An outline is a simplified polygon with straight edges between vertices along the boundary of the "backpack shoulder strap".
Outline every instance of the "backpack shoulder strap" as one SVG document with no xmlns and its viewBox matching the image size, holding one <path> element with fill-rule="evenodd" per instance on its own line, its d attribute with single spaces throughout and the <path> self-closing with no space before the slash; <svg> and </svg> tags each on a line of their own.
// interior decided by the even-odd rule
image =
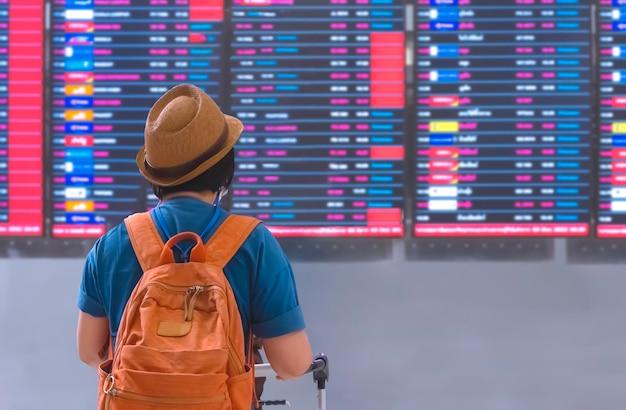
<svg viewBox="0 0 626 410">
<path fill-rule="evenodd" d="M 223 268 L 230 260 L 245 241 L 253 230 L 261 221 L 255 218 L 239 215 L 230 214 L 227 218 L 219 227 L 206 244 L 205 246 L 208 261 Z"/>
<path fill-rule="evenodd" d="M 133 249 L 144 272 L 159 265 L 160 259 L 160 254 L 164 246 L 164 244 L 148 212 L 134 214 L 129 216 L 124 220 Z"/>
</svg>

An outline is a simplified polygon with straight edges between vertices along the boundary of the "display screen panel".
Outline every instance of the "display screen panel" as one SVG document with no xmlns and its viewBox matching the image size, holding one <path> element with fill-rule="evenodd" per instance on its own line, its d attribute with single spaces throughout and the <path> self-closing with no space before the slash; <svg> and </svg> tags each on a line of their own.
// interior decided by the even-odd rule
<svg viewBox="0 0 626 410">
<path fill-rule="evenodd" d="M 626 238 L 626 59 L 626 1 L 612 0 L 601 0 L 598 9 L 598 58 L 599 66 L 598 75 L 599 149 L 597 183 L 598 201 L 596 235 L 602 238 Z"/>
<path fill-rule="evenodd" d="M 347 0 L 235 0 L 233 5 L 231 67 L 231 111 L 245 123 L 245 130 L 238 144 L 236 177 L 233 186 L 233 211 L 262 219 L 276 236 L 403 236 L 405 133 L 404 113 L 405 49 L 403 1 L 397 0 L 371 1 Z"/>
<path fill-rule="evenodd" d="M 143 141 L 144 124 L 150 107 L 166 90 L 179 83 L 192 83 L 202 88 L 221 105 L 223 101 L 223 53 L 224 9 L 222 0 L 138 0 L 128 1 L 54 0 L 52 8 L 52 117 L 52 211 L 52 233 L 54 237 L 98 237 L 131 213 L 146 210 L 156 205 L 156 198 L 137 170 L 135 156 Z"/>
<path fill-rule="evenodd" d="M 416 5 L 416 104 L 417 110 L 414 227 L 415 236 L 583 236 L 589 233 L 591 201 L 591 109 L 592 76 L 590 3 L 582 0 L 417 0 Z"/>
<path fill-rule="evenodd" d="M 0 0 L 0 236 L 43 236 L 43 169 L 42 165 L 43 151 L 43 67 L 44 49 L 43 45 L 44 23 L 43 0 Z"/>
</svg>

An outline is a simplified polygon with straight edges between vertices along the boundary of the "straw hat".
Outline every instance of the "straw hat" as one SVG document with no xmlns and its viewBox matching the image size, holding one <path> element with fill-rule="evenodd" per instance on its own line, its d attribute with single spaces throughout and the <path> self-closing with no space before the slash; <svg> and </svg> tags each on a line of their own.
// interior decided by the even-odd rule
<svg viewBox="0 0 626 410">
<path fill-rule="evenodd" d="M 187 84 L 181 84 L 169 90 L 151 108 L 145 125 L 144 138 L 145 145 L 140 149 L 136 157 L 136 162 L 140 172 L 149 181 L 157 185 L 167 187 L 179 185 L 191 180 L 210 168 L 226 155 L 235 144 L 243 130 L 243 125 L 237 118 L 224 114 L 213 100 L 198 87 Z"/>
</svg>

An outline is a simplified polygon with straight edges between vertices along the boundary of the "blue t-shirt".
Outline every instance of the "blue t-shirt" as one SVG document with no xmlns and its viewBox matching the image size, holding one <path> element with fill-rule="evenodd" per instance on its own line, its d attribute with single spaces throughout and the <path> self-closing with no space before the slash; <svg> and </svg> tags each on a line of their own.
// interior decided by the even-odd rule
<svg viewBox="0 0 626 410">
<path fill-rule="evenodd" d="M 291 265 L 275 238 L 263 224 L 259 224 L 224 268 L 224 272 L 233 290 L 247 339 L 251 325 L 254 334 L 261 338 L 272 338 L 303 329 L 305 325 L 299 304 Z M 78 298 L 78 309 L 95 317 L 108 317 L 111 335 L 115 340 L 125 305 L 142 274 L 142 270 L 133 250 L 125 224 L 121 223 L 98 240 L 87 256 Z M 178 197 L 162 203 L 159 207 L 168 232 L 172 235 L 185 231 L 192 231 L 201 234 L 209 224 L 215 212 L 218 212 L 216 223 L 203 239 L 205 243 L 229 214 L 212 205 L 192 197 Z M 168 239 L 157 223 L 157 228 L 164 243 Z"/>
</svg>

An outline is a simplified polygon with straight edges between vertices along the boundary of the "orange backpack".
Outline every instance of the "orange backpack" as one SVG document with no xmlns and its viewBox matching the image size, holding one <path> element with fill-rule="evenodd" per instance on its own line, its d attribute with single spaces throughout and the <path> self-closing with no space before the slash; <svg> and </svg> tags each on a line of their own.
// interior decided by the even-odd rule
<svg viewBox="0 0 626 410">
<path fill-rule="evenodd" d="M 149 214 L 141 213 L 129 216 L 125 221 L 131 242 L 144 273 L 130 296 L 122 317 L 117 337 L 113 358 L 99 366 L 99 410 L 187 409 L 192 410 L 250 410 L 253 400 L 254 373 L 252 361 L 245 359 L 245 344 L 242 323 L 232 289 L 222 270 L 259 222 L 254 218 L 230 215 L 205 246 L 194 232 L 183 232 L 174 236 L 164 245 Z M 196 241 L 187 263 L 175 263 L 172 247 L 182 240 Z"/>
</svg>

